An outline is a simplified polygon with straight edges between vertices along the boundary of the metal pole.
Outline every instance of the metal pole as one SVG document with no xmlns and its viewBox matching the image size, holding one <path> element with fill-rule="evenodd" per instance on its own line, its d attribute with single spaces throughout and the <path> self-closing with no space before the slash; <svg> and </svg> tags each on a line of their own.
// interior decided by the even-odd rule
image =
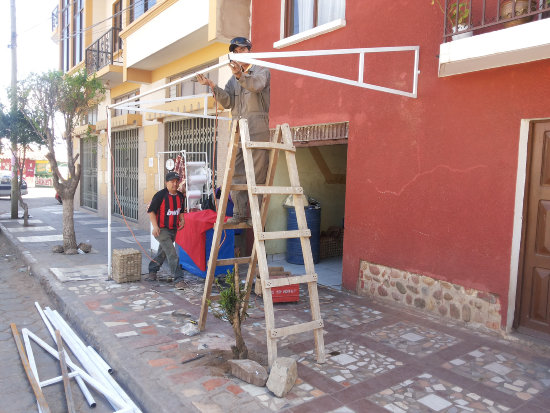
<svg viewBox="0 0 550 413">
<path fill-rule="evenodd" d="M 10 46 L 11 50 L 11 90 L 12 94 L 11 99 L 11 111 L 13 116 L 17 109 L 17 50 L 16 13 L 15 0 L 10 0 L 11 24 L 11 42 Z M 17 146 L 17 137 L 10 133 L 11 140 L 12 160 L 11 198 L 11 219 L 18 219 L 18 183 L 16 166 Z"/>
</svg>

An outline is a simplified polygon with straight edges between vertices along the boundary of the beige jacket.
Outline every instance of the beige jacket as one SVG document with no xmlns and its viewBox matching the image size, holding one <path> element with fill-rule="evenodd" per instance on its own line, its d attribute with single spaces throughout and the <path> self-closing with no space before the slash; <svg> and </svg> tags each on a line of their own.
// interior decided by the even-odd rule
<svg viewBox="0 0 550 413">
<path fill-rule="evenodd" d="M 270 73 L 268 69 L 260 66 L 253 65 L 245 74 L 244 72 L 238 80 L 235 76 L 231 77 L 223 89 L 217 86 L 214 89 L 217 100 L 224 108 L 231 109 L 233 121 L 244 118 L 248 121 L 250 137 L 252 141 L 269 141 L 269 118 L 270 96 Z"/>
</svg>

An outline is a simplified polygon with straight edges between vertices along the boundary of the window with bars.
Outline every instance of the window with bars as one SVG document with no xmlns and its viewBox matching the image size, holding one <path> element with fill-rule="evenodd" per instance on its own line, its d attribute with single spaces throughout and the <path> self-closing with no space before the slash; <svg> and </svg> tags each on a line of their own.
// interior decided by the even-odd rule
<svg viewBox="0 0 550 413">
<path fill-rule="evenodd" d="M 139 95 L 139 90 L 137 90 L 115 98 L 113 103 L 118 103 L 128 99 Z M 133 114 L 137 113 L 136 111 L 119 109 L 115 108 L 113 116 L 120 116 L 126 114 Z"/>
<path fill-rule="evenodd" d="M 83 31 L 84 27 L 83 24 L 84 20 L 84 0 L 75 0 L 73 4 L 73 16 L 72 39 L 73 48 L 72 63 L 73 67 L 78 64 L 82 61 L 84 53 L 84 35 Z"/>
<path fill-rule="evenodd" d="M 285 3 L 285 36 L 288 37 L 314 28 L 338 19 L 345 19 L 345 0 L 283 0 Z"/>
<path fill-rule="evenodd" d="M 156 0 L 130 0 L 130 22 L 136 20 L 145 13 L 156 4 Z"/>
<path fill-rule="evenodd" d="M 171 86 L 167 91 L 167 97 L 169 98 L 187 96 L 212 92 L 208 86 L 204 86 L 194 81 L 187 81 Z M 212 61 L 184 72 L 180 73 L 169 78 L 168 81 L 171 82 L 198 71 L 204 69 L 217 63 L 217 61 Z M 218 81 L 218 71 L 214 71 L 205 74 L 205 77 L 211 79 L 216 85 Z"/>
</svg>

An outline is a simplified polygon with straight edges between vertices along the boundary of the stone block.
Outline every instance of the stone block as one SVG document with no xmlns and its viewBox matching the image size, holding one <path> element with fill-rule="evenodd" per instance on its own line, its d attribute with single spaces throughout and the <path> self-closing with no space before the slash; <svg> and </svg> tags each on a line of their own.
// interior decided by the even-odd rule
<svg viewBox="0 0 550 413">
<path fill-rule="evenodd" d="M 286 357 L 281 357 L 276 359 L 272 366 L 266 385 L 268 389 L 278 397 L 284 397 L 291 390 L 295 383 L 297 378 L 297 364 L 294 359 Z"/>
<path fill-rule="evenodd" d="M 268 377 L 266 369 L 258 363 L 252 360 L 245 359 L 243 360 L 229 360 L 229 364 L 231 367 L 231 373 L 236 377 L 248 383 L 261 387 L 265 386 Z"/>
<path fill-rule="evenodd" d="M 405 294 L 406 293 L 406 289 L 404 285 L 400 282 L 396 282 L 396 286 L 399 291 L 401 294 Z"/>
<path fill-rule="evenodd" d="M 388 296 L 388 292 L 381 284 L 378 288 L 378 293 L 379 295 L 385 297 L 383 296 Z"/>
</svg>

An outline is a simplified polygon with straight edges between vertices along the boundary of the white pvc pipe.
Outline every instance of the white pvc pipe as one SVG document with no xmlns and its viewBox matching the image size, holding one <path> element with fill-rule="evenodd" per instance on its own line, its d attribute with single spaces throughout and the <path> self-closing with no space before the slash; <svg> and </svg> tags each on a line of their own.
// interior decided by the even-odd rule
<svg viewBox="0 0 550 413">
<path fill-rule="evenodd" d="M 100 356 L 92 346 L 87 346 L 86 348 L 89 353 L 93 354 L 98 357 L 95 357 L 101 367 L 102 368 L 110 374 L 114 373 L 112 367 L 108 365 L 104 359 Z"/>
<path fill-rule="evenodd" d="M 96 407 L 96 403 L 92 395 L 84 382 L 80 376 L 76 375 L 75 380 L 82 392 L 88 404 L 92 408 Z M 39 304 L 35 301 L 35 306 L 44 322 L 53 340 L 57 344 L 56 336 L 52 326 Z M 66 360 L 70 360 L 69 354 L 66 354 Z M 72 372 L 68 375 L 71 376 Z"/>
<path fill-rule="evenodd" d="M 75 371 L 86 381 L 100 392 L 102 393 L 115 404 L 114 409 L 121 409 L 128 407 L 120 397 L 118 394 L 110 392 L 103 383 L 89 375 L 88 373 L 70 361 L 68 361 L 68 365 Z M 21 333 L 26 334 L 45 350 L 54 357 L 59 360 L 59 353 L 54 349 L 33 333 L 24 327 Z"/>
<path fill-rule="evenodd" d="M 64 377 L 60 376 L 59 376 L 49 379 L 39 382 L 40 387 L 45 387 L 62 381 Z M 79 377 L 78 372 L 73 371 L 67 374 L 69 378 L 74 378 Z"/>
<path fill-rule="evenodd" d="M 155 88 L 136 96 L 108 106 L 108 109 L 116 108 L 120 106 L 126 105 L 128 103 L 140 99 L 140 101 L 143 97 L 161 90 L 166 89 L 172 86 L 183 82 L 193 78 L 198 74 L 203 74 L 213 70 L 217 69 L 230 63 L 230 61 L 224 61 L 193 73 L 171 82 L 162 86 Z"/>
<path fill-rule="evenodd" d="M 48 308 L 50 314 L 54 316 L 55 320 L 54 324 L 58 324 L 62 336 L 67 335 L 69 339 L 67 342 L 74 354 L 78 354 L 78 358 L 89 373 L 101 381 L 115 392 L 128 404 L 134 407 L 135 412 L 141 412 L 131 399 L 114 379 L 109 375 L 110 366 L 99 356 L 95 350 L 89 351 L 90 346 L 86 346 L 57 311 L 52 311 Z M 76 352 L 72 349 L 75 347 Z"/>
<path fill-rule="evenodd" d="M 135 413 L 141 413 L 141 411 L 134 403 L 131 399 L 114 379 L 109 374 L 105 369 L 99 368 L 98 370 L 102 375 L 106 383 L 108 383 L 117 393 L 129 406 L 133 408 Z M 90 358 L 95 364 L 99 366 L 102 362 L 101 358 L 98 354 L 94 352 L 95 353 L 90 353 Z"/>
<path fill-rule="evenodd" d="M 28 361 L 31 368 L 32 373 L 35 379 L 39 386 L 39 387 L 43 387 L 40 383 L 36 365 L 31 345 L 27 335 L 22 331 L 23 339 L 25 346 Z M 42 413 L 42 410 L 38 401 L 37 399 L 37 403 L 38 413 Z"/>
<path fill-rule="evenodd" d="M 89 356 L 78 342 L 80 340 L 56 311 L 52 311 L 48 306 L 45 311 L 46 314 L 52 323 L 60 332 L 63 338 L 72 352 L 87 372 L 93 377 L 103 383 L 108 390 L 107 393 L 104 393 L 112 407 L 115 409 L 117 408 L 116 403 L 106 394 L 116 394 L 115 390 L 110 387 L 107 383 L 103 381 L 101 373 L 97 371 L 95 364 L 91 360 Z"/>
</svg>

